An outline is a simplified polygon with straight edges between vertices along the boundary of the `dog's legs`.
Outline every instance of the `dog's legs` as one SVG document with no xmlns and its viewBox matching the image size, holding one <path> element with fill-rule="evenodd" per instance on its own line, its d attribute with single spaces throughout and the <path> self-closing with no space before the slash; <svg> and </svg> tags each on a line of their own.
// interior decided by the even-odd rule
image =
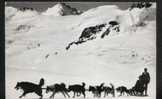
<svg viewBox="0 0 162 99">
<path fill-rule="evenodd" d="M 41 99 L 43 98 L 43 94 L 40 98 Z"/>
<path fill-rule="evenodd" d="M 107 90 L 106 96 L 108 96 L 109 92 Z"/>
<path fill-rule="evenodd" d="M 74 92 L 73 98 L 75 98 L 75 93 L 77 92 Z"/>
<path fill-rule="evenodd" d="M 124 97 L 124 92 L 122 90 L 122 94 Z"/>
<path fill-rule="evenodd" d="M 98 91 L 95 91 L 95 96 L 98 97 Z"/>
<path fill-rule="evenodd" d="M 86 96 L 84 91 L 83 90 L 82 93 L 84 95 L 84 99 Z"/>
<path fill-rule="evenodd" d="M 80 94 L 81 93 L 77 92 L 77 96 L 80 96 Z"/>
<path fill-rule="evenodd" d="M 114 98 L 115 96 L 115 91 L 112 91 L 112 94 Z"/>
<path fill-rule="evenodd" d="M 98 93 L 99 92 L 95 91 L 95 97 L 98 97 Z"/>
<path fill-rule="evenodd" d="M 64 96 L 66 99 L 65 93 L 63 92 L 61 92 Z"/>
<path fill-rule="evenodd" d="M 95 92 L 92 92 L 94 99 L 95 97 Z"/>
<path fill-rule="evenodd" d="M 55 92 L 54 90 L 52 94 L 50 97 L 51 98 L 49 99 L 54 98 Z"/>
<path fill-rule="evenodd" d="M 97 93 L 94 91 L 93 95 L 94 93 L 94 97 L 97 97 Z"/>
<path fill-rule="evenodd" d="M 81 96 L 81 92 L 78 92 L 78 96 Z"/>
<path fill-rule="evenodd" d="M 99 98 L 101 98 L 101 91 L 99 91 Z"/>
<path fill-rule="evenodd" d="M 127 93 L 127 96 L 129 96 L 129 92 L 125 92 Z"/>
<path fill-rule="evenodd" d="M 54 99 L 54 97 L 56 93 L 53 94 L 53 99 Z"/>
<path fill-rule="evenodd" d="M 40 96 L 40 99 L 42 99 L 43 95 L 42 94 L 42 90 L 40 89 L 41 90 L 37 90 L 35 93 Z"/>
<path fill-rule="evenodd" d="M 120 95 L 118 96 L 122 96 L 122 91 L 120 91 Z"/>
<path fill-rule="evenodd" d="M 99 90 L 98 95 L 100 99 L 101 96 L 101 92 Z"/>
<path fill-rule="evenodd" d="M 69 94 L 65 91 L 64 93 L 70 98 Z"/>
<path fill-rule="evenodd" d="M 106 96 L 108 96 L 109 92 L 107 90 Z"/>
<path fill-rule="evenodd" d="M 41 95 L 39 99 L 42 99 L 43 97 L 43 95 Z"/>
<path fill-rule="evenodd" d="M 21 96 L 18 97 L 21 98 L 27 94 L 24 92 L 23 93 Z"/>
<path fill-rule="evenodd" d="M 53 92 L 52 95 L 48 98 L 52 99 L 53 97 Z"/>
<path fill-rule="evenodd" d="M 106 90 L 104 93 L 104 97 L 106 97 Z"/>
<path fill-rule="evenodd" d="M 109 92 L 107 91 L 106 91 L 106 95 L 107 97 Z"/>
<path fill-rule="evenodd" d="M 123 91 L 121 91 L 121 96 L 123 96 Z"/>
<path fill-rule="evenodd" d="M 96 91 L 97 95 L 97 97 L 99 97 L 99 93 L 100 92 Z"/>
</svg>

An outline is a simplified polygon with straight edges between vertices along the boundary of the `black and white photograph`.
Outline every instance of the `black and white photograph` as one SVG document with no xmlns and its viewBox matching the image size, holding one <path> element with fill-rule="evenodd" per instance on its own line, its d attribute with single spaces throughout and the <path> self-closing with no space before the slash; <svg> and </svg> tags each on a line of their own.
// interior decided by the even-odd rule
<svg viewBox="0 0 162 99">
<path fill-rule="evenodd" d="M 156 2 L 79 2 L 31 2 L 27 1 L 23 2 L 9 1 L 5 3 L 5 93 L 6 99 L 156 99 L 156 8 Z"/>
</svg>

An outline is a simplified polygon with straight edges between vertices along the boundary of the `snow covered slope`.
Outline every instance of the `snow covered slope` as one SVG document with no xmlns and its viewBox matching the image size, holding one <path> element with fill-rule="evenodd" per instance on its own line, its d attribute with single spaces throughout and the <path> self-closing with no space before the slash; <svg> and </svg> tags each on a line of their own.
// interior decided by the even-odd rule
<svg viewBox="0 0 162 99">
<path fill-rule="evenodd" d="M 45 15 L 49 15 L 58 16 L 71 15 L 76 15 L 81 13 L 81 11 L 80 11 L 75 8 L 69 7 L 71 6 L 64 4 L 66 3 L 59 3 L 55 5 L 51 8 L 49 8 L 43 13 L 41 14 Z"/>
<path fill-rule="evenodd" d="M 146 66 L 151 76 L 151 81 L 149 85 L 149 97 L 144 97 L 147 99 L 155 99 L 156 87 L 156 22 L 155 18 L 156 14 L 156 9 L 154 6 L 149 8 L 135 8 L 130 11 L 128 10 L 120 10 L 117 6 L 113 5 L 107 5 L 94 8 L 89 10 L 77 16 L 73 15 L 62 16 L 56 17 L 58 13 L 57 10 L 54 9 L 57 13 L 56 15 L 51 8 L 51 11 L 47 10 L 45 13 L 49 11 L 48 15 L 42 14 L 34 11 L 26 12 L 22 12 L 11 9 L 15 8 L 6 8 L 6 17 L 11 16 L 9 20 L 6 20 L 6 81 L 6 93 L 7 99 L 16 99 L 21 94 L 14 89 L 13 89 L 18 81 L 29 81 L 37 83 L 41 77 L 46 78 L 45 86 L 59 82 L 64 82 L 68 85 L 70 84 L 77 83 L 86 82 L 86 88 L 90 85 L 95 85 L 104 82 L 107 86 L 111 81 L 116 87 L 122 85 L 126 86 L 130 89 L 134 85 L 139 76 L 143 71 Z M 70 42 L 78 41 L 84 30 L 87 28 L 99 25 L 106 24 L 101 30 L 94 33 L 93 29 L 86 33 L 92 33 L 96 39 L 88 40 L 83 43 L 77 45 L 77 44 L 72 45 L 68 51 L 66 48 Z M 112 28 L 108 35 L 101 39 L 101 34 L 105 32 L 110 26 L 110 21 L 115 21 L 119 23 L 119 27 L 120 31 L 116 31 Z M 118 98 L 122 99 L 136 99 L 143 99 L 143 97 L 129 97 L 123 96 Z M 26 96 L 29 98 L 38 96 L 31 94 Z M 45 94 L 44 98 L 50 96 Z M 92 97 L 90 93 L 88 98 Z M 59 99 L 62 95 L 58 95 Z M 118 99 L 117 97 L 113 99 Z"/>
</svg>

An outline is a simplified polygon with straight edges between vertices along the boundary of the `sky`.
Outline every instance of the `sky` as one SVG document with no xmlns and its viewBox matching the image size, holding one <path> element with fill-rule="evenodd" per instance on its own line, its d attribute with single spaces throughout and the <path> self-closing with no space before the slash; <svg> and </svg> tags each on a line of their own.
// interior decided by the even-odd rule
<svg viewBox="0 0 162 99">
<path fill-rule="evenodd" d="M 116 5 L 122 9 L 126 9 L 133 3 L 131 2 L 64 2 L 69 5 L 70 5 L 70 6 L 78 9 L 82 11 L 85 11 L 91 8 L 93 8 L 104 5 Z M 39 11 L 44 11 L 48 8 L 53 6 L 57 3 L 59 2 L 7 2 L 8 7 L 9 6 L 12 6 L 17 8 L 26 7 L 31 7 Z"/>
</svg>

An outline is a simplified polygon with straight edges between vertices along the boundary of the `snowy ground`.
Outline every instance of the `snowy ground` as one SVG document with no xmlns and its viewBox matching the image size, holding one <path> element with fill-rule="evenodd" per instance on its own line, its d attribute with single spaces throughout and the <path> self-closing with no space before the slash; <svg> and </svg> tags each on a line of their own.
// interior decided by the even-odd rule
<svg viewBox="0 0 162 99">
<path fill-rule="evenodd" d="M 87 11 L 80 15 L 58 16 L 58 17 L 51 15 L 44 15 L 40 13 L 31 11 L 22 12 L 18 11 L 14 8 L 6 8 L 6 99 L 17 99 L 21 95 L 21 91 L 16 91 L 14 88 L 18 81 L 29 81 L 37 84 L 42 76 L 45 80 L 45 84 L 43 87 L 56 83 L 64 82 L 68 85 L 73 84 L 84 82 L 86 83 L 86 89 L 90 85 L 96 85 L 105 82 L 105 84 L 109 86 L 109 83 L 113 83 L 117 87 L 122 85 L 126 86 L 130 89 L 134 85 L 138 77 L 142 73 L 144 68 L 147 67 L 151 77 L 151 81 L 149 85 L 149 97 L 124 96 L 112 98 L 111 96 L 106 98 L 113 99 L 156 99 L 156 29 L 155 12 L 156 10 L 154 6 L 150 9 L 136 9 L 130 12 L 128 10 L 124 11 L 115 6 L 105 6 L 100 7 L 91 9 Z M 104 23 L 114 19 L 121 22 L 121 32 L 117 33 L 112 33 L 103 39 L 98 38 L 94 40 L 87 42 L 77 46 L 77 45 L 72 46 L 70 50 L 65 50 L 65 47 L 72 41 L 76 40 L 80 35 L 83 29 L 89 26 L 95 26 L 93 25 Z M 136 24 L 142 21 L 146 21 L 146 26 L 136 27 L 132 25 Z M 39 98 L 35 94 L 29 94 L 23 99 L 28 99 Z M 87 96 L 86 99 L 93 99 L 92 94 L 87 92 Z M 63 98 L 62 94 L 57 94 L 55 99 Z M 49 94 L 44 94 L 44 98 L 48 98 Z M 83 99 L 83 97 L 78 97 L 78 99 Z M 149 21 L 145 19 L 149 17 Z M 106 14 L 105 11 L 109 11 Z M 148 15 L 148 17 L 143 17 Z"/>
</svg>

